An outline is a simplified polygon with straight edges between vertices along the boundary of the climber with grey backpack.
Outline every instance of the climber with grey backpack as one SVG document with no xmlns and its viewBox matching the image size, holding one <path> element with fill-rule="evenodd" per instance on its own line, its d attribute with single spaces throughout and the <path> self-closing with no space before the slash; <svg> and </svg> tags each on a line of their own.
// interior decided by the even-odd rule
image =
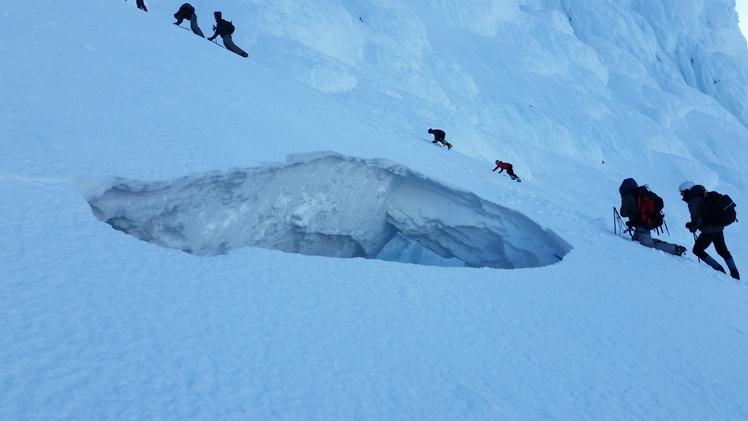
<svg viewBox="0 0 748 421">
<path fill-rule="evenodd" d="M 192 5 L 188 3 L 184 3 L 174 15 L 177 20 L 174 24 L 178 26 L 185 20 L 189 20 L 191 28 L 194 34 L 204 38 L 204 34 L 199 27 L 197 22 L 197 18 L 195 9 Z"/>
<path fill-rule="evenodd" d="M 232 35 L 235 30 L 233 23 L 222 18 L 222 12 L 217 11 L 213 13 L 217 24 L 213 26 L 215 33 L 207 40 L 212 41 L 219 35 L 222 37 L 224 45 L 227 49 L 245 58 L 249 55 L 233 42 Z"/>
</svg>

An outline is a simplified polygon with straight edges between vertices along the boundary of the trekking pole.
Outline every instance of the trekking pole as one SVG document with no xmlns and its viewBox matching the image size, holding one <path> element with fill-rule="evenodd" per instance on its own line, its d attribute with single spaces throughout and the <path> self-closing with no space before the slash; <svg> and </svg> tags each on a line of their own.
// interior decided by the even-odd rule
<svg viewBox="0 0 748 421">
<path fill-rule="evenodd" d="M 220 44 L 219 45 L 215 39 L 212 42 L 214 43 L 221 48 L 227 49 L 226 47 Z"/>
<path fill-rule="evenodd" d="M 628 228 L 624 229 L 624 224 L 622 218 L 619 213 L 615 207 L 613 207 L 614 213 L 614 232 L 616 235 L 621 234 L 628 232 L 629 232 L 633 240 L 633 233 L 631 233 L 631 228 Z"/>
<path fill-rule="evenodd" d="M 616 208 L 617 207 L 613 207 L 614 215 L 614 232 L 617 236 L 618 235 L 626 232 L 624 231 L 622 219 Z"/>
<path fill-rule="evenodd" d="M 694 232 L 692 233 L 694 238 L 694 243 L 696 243 L 697 239 L 697 234 Z M 700 258 L 697 256 L 698 263 L 699 262 L 701 262 Z"/>
<path fill-rule="evenodd" d="M 622 234 L 629 233 L 633 241 L 634 237 L 633 229 L 626 227 L 628 228 L 623 228 L 624 226 L 623 219 L 618 211 L 614 205 L 613 207 L 613 232 L 617 234 Z M 616 227 L 618 227 L 618 232 L 616 232 Z"/>
</svg>

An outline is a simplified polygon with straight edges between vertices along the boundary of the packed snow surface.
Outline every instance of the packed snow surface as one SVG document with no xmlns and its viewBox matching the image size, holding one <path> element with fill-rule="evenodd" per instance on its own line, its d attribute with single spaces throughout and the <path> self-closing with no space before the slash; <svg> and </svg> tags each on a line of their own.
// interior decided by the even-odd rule
<svg viewBox="0 0 748 421">
<path fill-rule="evenodd" d="M 688 212 L 676 188 L 686 179 L 730 195 L 736 201 L 739 221 L 725 229 L 726 242 L 745 278 L 748 268 L 745 209 L 748 204 L 748 91 L 748 50 L 739 29 L 734 0 L 595 0 L 358 1 L 193 0 L 201 29 L 209 35 L 214 9 L 236 25 L 233 41 L 250 54 L 244 59 L 172 23 L 182 0 L 145 0 L 149 13 L 136 9 L 134 0 L 0 1 L 0 420 L 168 420 L 337 419 L 406 420 L 514 419 L 625 420 L 748 419 L 748 291 L 744 284 L 710 268 L 693 256 Z M 657 237 L 689 248 L 683 258 L 665 254 L 613 233 L 613 207 L 620 207 L 619 184 L 631 176 L 663 197 L 668 230 Z M 453 149 L 432 146 L 428 128 L 444 129 Z M 512 163 L 521 183 L 492 170 L 497 159 Z"/>
</svg>

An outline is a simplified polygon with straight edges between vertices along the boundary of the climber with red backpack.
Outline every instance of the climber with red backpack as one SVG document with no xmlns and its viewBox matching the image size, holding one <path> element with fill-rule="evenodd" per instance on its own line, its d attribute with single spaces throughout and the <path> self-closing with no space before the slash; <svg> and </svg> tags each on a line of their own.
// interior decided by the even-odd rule
<svg viewBox="0 0 748 421">
<path fill-rule="evenodd" d="M 657 239 L 652 239 L 651 230 L 659 231 L 664 222 L 662 211 L 664 204 L 663 200 L 646 186 L 639 186 L 633 178 L 626 178 L 618 189 L 622 200 L 620 210 L 620 216 L 629 218 L 626 224 L 632 235 L 632 239 L 647 247 L 654 248 L 680 257 L 687 250 L 684 246 L 673 244 Z"/>
</svg>

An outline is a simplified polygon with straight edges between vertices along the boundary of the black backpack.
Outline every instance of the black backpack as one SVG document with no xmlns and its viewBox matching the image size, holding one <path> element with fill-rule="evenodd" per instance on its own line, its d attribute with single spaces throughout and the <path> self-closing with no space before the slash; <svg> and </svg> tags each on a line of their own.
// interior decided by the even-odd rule
<svg viewBox="0 0 748 421">
<path fill-rule="evenodd" d="M 729 195 L 719 193 L 715 191 L 705 193 L 703 201 L 706 209 L 707 216 L 707 220 L 710 224 L 724 227 L 729 225 L 737 220 L 736 213 L 736 205 Z"/>
<path fill-rule="evenodd" d="M 641 218 L 643 222 L 642 226 L 644 229 L 651 230 L 659 228 L 664 223 L 664 214 L 661 212 L 664 207 L 664 201 L 656 194 L 650 190 L 647 185 L 637 188 L 635 195 L 638 208 L 641 214 Z"/>
<path fill-rule="evenodd" d="M 185 10 L 187 10 L 192 13 L 195 13 L 195 9 L 191 4 L 187 3 L 184 3 L 180 8 L 180 9 Z"/>
<path fill-rule="evenodd" d="M 235 30 L 235 28 L 232 22 L 233 21 L 226 21 L 226 32 L 229 34 L 233 34 Z"/>
</svg>

